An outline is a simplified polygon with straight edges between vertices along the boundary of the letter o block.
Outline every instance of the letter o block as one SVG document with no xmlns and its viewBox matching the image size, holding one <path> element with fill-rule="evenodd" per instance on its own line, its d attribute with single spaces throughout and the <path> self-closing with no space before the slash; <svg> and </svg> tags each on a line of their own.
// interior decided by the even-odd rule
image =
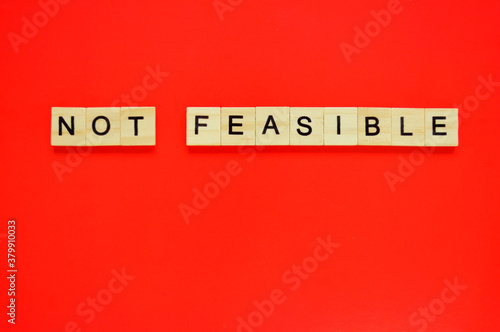
<svg viewBox="0 0 500 332">
<path fill-rule="evenodd" d="M 120 107 L 114 107 L 102 108 L 94 107 L 92 108 L 87 108 L 86 125 L 87 137 L 86 135 L 87 146 L 115 146 L 121 144 L 120 135 L 121 137 L 120 121 Z"/>
</svg>

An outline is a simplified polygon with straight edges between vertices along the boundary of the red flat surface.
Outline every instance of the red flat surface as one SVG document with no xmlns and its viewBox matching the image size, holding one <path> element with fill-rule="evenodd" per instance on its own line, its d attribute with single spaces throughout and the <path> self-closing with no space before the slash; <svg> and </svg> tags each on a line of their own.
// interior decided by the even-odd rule
<svg viewBox="0 0 500 332">
<path fill-rule="evenodd" d="M 211 1 L 70 1 L 45 23 L 39 14 L 39 28 L 15 48 L 11 42 L 13 34 L 22 36 L 25 16 L 31 23 L 42 7 L 35 1 L 2 1 L 1 46 L 1 180 L 0 239 L 2 275 L 7 270 L 7 220 L 17 220 L 16 326 L 7 323 L 7 280 L 1 281 L 2 305 L 0 331 L 71 331 L 74 325 L 85 331 L 495 331 L 499 327 L 499 160 L 498 135 L 500 83 L 485 87 L 482 78 L 500 82 L 500 1 L 403 1 L 387 25 L 369 32 L 374 36 L 347 59 L 341 51 L 341 43 L 354 44 L 356 26 L 362 29 L 374 19 L 370 12 L 387 8 L 389 1 L 230 1 L 233 5 L 219 17 Z M 362 147 L 267 148 L 256 153 L 254 148 L 187 149 L 185 142 L 186 106 L 270 106 L 313 106 L 460 107 L 460 146 L 423 153 L 420 148 Z M 50 110 L 52 106 L 127 106 L 121 95 L 133 92 L 132 103 L 157 108 L 157 146 L 153 148 L 96 147 L 84 155 L 50 146 Z M 192 206 L 196 191 L 208 188 L 211 198 L 196 202 L 198 207 L 187 223 L 179 207 Z M 237 172 L 223 188 L 215 185 L 211 175 L 225 170 L 228 164 Z M 340 244 L 323 262 L 326 251 L 317 248 L 317 237 Z M 120 283 L 113 274 L 122 271 L 136 278 Z M 148 67 L 162 71 L 156 82 L 148 78 Z M 401 177 L 391 186 L 386 178 L 387 172 Z M 100 297 L 96 308 L 87 305 L 88 298 Z M 454 281 L 468 288 L 448 290 Z M 264 306 L 265 315 L 257 312 L 256 301 Z M 305 263 L 308 274 L 293 267 Z M 55 171 L 54 166 L 66 165 L 63 173 Z M 279 300 L 272 311 L 269 299 Z M 148 90 L 142 89 L 146 77 Z"/>
</svg>

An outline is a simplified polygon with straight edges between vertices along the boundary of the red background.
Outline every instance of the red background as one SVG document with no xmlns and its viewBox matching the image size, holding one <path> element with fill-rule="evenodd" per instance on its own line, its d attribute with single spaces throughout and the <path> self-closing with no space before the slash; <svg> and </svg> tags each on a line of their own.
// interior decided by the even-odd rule
<svg viewBox="0 0 500 332">
<path fill-rule="evenodd" d="M 428 324 L 426 331 L 494 331 L 499 323 L 498 223 L 499 151 L 497 144 L 500 92 L 492 92 L 474 108 L 461 107 L 460 147 L 435 150 L 411 171 L 397 172 L 403 160 L 411 160 L 420 149 L 391 147 L 312 147 L 267 148 L 255 154 L 232 148 L 186 148 L 185 117 L 186 106 L 336 106 L 453 107 L 474 100 L 480 76 L 500 82 L 500 1 L 401 1 L 402 11 L 347 63 L 339 44 L 354 43 L 355 27 L 363 28 L 373 19 L 369 11 L 386 9 L 388 1 L 232 1 L 231 9 L 219 17 L 211 1 L 72 1 L 65 5 L 15 52 L 8 33 L 22 34 L 23 16 L 31 21 L 41 7 L 36 1 L 2 2 L 1 45 L 1 174 L 0 245 L 4 258 L 0 265 L 5 274 L 7 219 L 17 221 L 17 325 L 13 328 L 6 322 L 7 282 L 3 280 L 0 330 L 41 331 L 64 331 L 67 322 L 75 321 L 83 331 L 237 331 L 237 317 L 247 317 L 255 308 L 252 301 L 266 301 L 273 289 L 282 289 L 287 299 L 254 331 L 417 331 L 408 317 L 440 296 L 446 279 L 469 287 Z M 52 106 L 106 106 L 141 84 L 149 66 L 170 74 L 137 105 L 157 108 L 157 145 L 153 148 L 96 147 L 87 156 L 50 146 L 50 110 Z M 238 162 L 241 172 L 187 223 L 178 209 L 180 204 L 193 205 L 193 189 L 202 189 L 211 182 L 210 172 L 222 172 L 230 160 Z M 293 292 L 282 280 L 283 273 L 313 254 L 317 237 L 328 238 L 342 245 Z M 95 297 L 122 268 L 135 277 L 89 324 L 75 309 L 89 297 Z M 388 171 L 403 177 L 392 189 L 384 176 Z M 72 170 L 57 177 L 53 162 L 67 165 Z"/>
</svg>

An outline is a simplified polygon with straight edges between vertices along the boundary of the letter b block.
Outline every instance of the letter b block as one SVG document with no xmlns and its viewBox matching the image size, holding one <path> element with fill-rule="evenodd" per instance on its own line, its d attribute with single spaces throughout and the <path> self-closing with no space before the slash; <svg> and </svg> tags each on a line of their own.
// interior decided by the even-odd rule
<svg viewBox="0 0 500 332">
<path fill-rule="evenodd" d="M 392 144 L 392 113 L 391 108 L 374 108 L 358 107 L 358 145 L 379 145 L 383 146 Z"/>
</svg>

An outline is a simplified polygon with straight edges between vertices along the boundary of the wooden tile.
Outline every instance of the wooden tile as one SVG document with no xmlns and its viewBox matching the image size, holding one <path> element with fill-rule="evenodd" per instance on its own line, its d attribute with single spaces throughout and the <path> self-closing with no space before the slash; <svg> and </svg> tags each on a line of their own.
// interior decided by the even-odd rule
<svg viewBox="0 0 500 332">
<path fill-rule="evenodd" d="M 458 136 L 458 130 L 459 126 L 458 121 L 458 109 L 454 108 L 445 108 L 441 109 L 435 108 L 425 108 L 425 146 L 458 146 L 459 141 Z"/>
<path fill-rule="evenodd" d="M 221 124 L 221 111 L 220 107 L 187 107 L 187 146 L 219 146 L 221 143 L 221 132 L 220 128 Z"/>
<path fill-rule="evenodd" d="M 91 108 L 87 108 L 86 121 L 86 132 L 87 130 L 86 138 L 87 146 L 111 146 L 120 145 L 121 128 L 120 107 L 109 107 L 105 108 L 93 107 Z"/>
<path fill-rule="evenodd" d="M 52 107 L 51 126 L 51 146 L 86 146 L 86 108 Z"/>
<path fill-rule="evenodd" d="M 358 132 L 357 128 L 358 124 L 357 111 L 357 107 L 324 107 L 324 145 L 335 145 L 350 146 L 358 144 Z"/>
<path fill-rule="evenodd" d="M 391 131 L 392 113 L 391 108 L 376 108 L 358 107 L 358 145 L 391 145 L 391 138 L 392 134 Z"/>
<path fill-rule="evenodd" d="M 422 108 L 392 108 L 392 145 L 397 146 L 425 146 L 425 110 Z"/>
<path fill-rule="evenodd" d="M 301 145 L 312 146 L 323 145 L 324 134 L 323 133 L 324 128 L 323 123 L 323 107 L 290 107 L 290 145 Z"/>
<path fill-rule="evenodd" d="M 221 145 L 231 146 L 250 145 L 256 145 L 255 130 L 255 107 L 221 107 Z"/>
<path fill-rule="evenodd" d="M 256 145 L 266 145 L 270 146 L 283 145 L 289 145 L 290 143 L 289 137 L 290 127 L 290 107 L 256 107 Z"/>
<path fill-rule="evenodd" d="M 156 124 L 155 107 L 121 107 L 120 111 L 121 123 L 121 136 L 120 143 L 124 146 L 154 146 L 156 141 Z"/>
</svg>

